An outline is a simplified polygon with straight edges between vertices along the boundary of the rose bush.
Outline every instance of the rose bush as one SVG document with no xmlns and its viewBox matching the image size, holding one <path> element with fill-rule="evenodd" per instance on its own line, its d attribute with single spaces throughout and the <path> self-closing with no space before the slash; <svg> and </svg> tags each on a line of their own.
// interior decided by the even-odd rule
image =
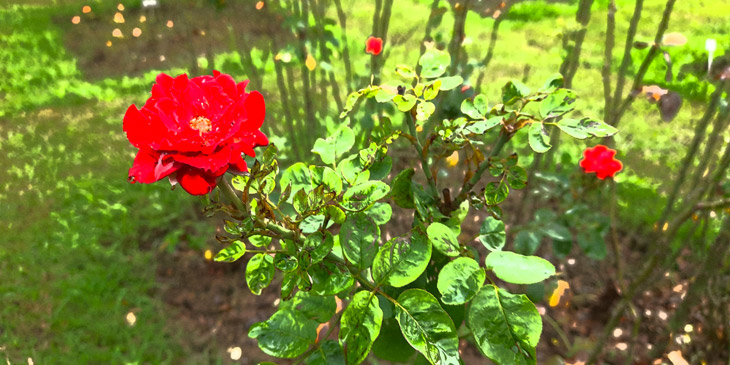
<svg viewBox="0 0 730 365">
<path fill-rule="evenodd" d="M 623 166 L 621 162 L 614 158 L 616 151 L 603 145 L 598 145 L 594 147 L 585 149 L 583 153 L 584 158 L 580 161 L 580 165 L 586 173 L 596 173 L 597 178 L 602 180 L 608 177 L 614 177 L 617 172 L 621 171 Z"/>
<path fill-rule="evenodd" d="M 190 194 L 201 195 L 211 192 L 220 176 L 229 171 L 240 173 L 247 171 L 247 166 L 241 154 L 255 156 L 254 147 L 268 145 L 268 138 L 259 130 L 265 118 L 265 103 L 262 95 L 258 91 L 246 92 L 247 81 L 236 83 L 231 76 L 214 71 L 212 75 L 199 76 L 191 79 L 185 74 L 173 78 L 165 74 L 160 74 L 152 88 L 150 97 L 140 110 L 134 104 L 128 108 L 124 117 L 123 128 L 130 143 L 139 149 L 129 173 L 129 182 L 152 183 L 165 177 L 169 178 L 173 186 L 178 183 Z"/>
</svg>

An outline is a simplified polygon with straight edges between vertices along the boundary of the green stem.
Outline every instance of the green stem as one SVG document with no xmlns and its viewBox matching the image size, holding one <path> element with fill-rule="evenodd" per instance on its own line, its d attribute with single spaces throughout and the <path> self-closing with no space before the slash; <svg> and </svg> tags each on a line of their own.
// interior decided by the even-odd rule
<svg viewBox="0 0 730 365">
<path fill-rule="evenodd" d="M 240 212 L 244 213 L 248 213 L 246 210 L 244 205 L 241 199 L 236 193 L 230 184 L 226 176 L 221 177 L 221 183 L 218 184 L 219 189 L 226 197 L 226 199 L 230 201 Z"/>
</svg>

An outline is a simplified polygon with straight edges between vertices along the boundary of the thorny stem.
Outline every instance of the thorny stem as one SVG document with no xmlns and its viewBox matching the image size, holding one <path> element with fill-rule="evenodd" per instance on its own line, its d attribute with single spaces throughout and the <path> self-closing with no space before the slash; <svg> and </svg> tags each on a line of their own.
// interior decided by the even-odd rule
<svg viewBox="0 0 730 365">
<path fill-rule="evenodd" d="M 406 114 L 408 115 L 408 119 L 407 123 L 409 128 L 410 134 L 414 137 L 412 141 L 419 157 L 421 161 L 423 171 L 430 188 L 431 192 L 438 198 L 438 192 L 436 187 L 435 180 L 431 172 L 427 157 L 424 154 L 424 149 L 421 143 L 416 130 L 416 124 L 415 119 L 413 115 L 415 112 L 415 108 Z"/>
<path fill-rule="evenodd" d="M 463 185 L 460 192 L 453 202 L 451 207 L 447 207 L 448 213 L 460 205 L 464 201 L 467 199 L 469 193 L 479 181 L 484 172 L 489 166 L 489 158 L 498 155 L 504 146 L 513 135 L 513 133 L 507 132 L 503 129 L 500 134 L 499 138 L 486 159 L 479 164 L 477 170 L 470 180 Z"/>
<path fill-rule="evenodd" d="M 620 250 L 618 239 L 618 235 L 616 227 L 616 215 L 617 195 L 616 191 L 617 189 L 615 180 L 611 180 L 610 184 L 611 194 L 611 199 L 609 215 L 611 234 L 611 244 L 616 266 L 618 286 L 620 290 L 624 290 L 623 275 L 623 263 L 621 259 Z"/>
<path fill-rule="evenodd" d="M 638 94 L 636 91 L 638 90 L 651 63 L 658 53 L 663 36 L 668 27 L 669 20 L 671 15 L 674 4 L 677 0 L 668 0 L 658 29 L 655 38 L 654 42 L 639 68 L 635 78 L 630 92 L 617 109 L 613 119 L 609 124 L 616 127 L 625 111 L 633 102 L 636 98 Z M 618 99 L 614 101 L 618 107 Z"/>
</svg>

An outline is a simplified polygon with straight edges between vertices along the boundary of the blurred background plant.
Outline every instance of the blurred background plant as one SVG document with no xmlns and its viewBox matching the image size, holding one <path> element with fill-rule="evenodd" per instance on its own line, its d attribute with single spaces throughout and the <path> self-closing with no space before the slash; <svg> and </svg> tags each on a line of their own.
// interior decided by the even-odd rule
<svg viewBox="0 0 730 365">
<path fill-rule="evenodd" d="M 536 85 L 560 70 L 568 86 L 581 95 L 576 107 L 621 127 L 613 143 L 625 167 L 612 184 L 599 184 L 577 168 L 585 142 L 552 140 L 553 150 L 536 159 L 526 150 L 515 150 L 523 164 L 531 165 L 528 189 L 507 201 L 504 207 L 509 239 L 515 250 L 536 253 L 553 261 L 563 275 L 545 285 L 522 288 L 545 312 L 546 329 L 538 356 L 580 360 L 591 354 L 613 361 L 683 355 L 691 363 L 728 359 L 727 241 L 721 228 L 727 194 L 728 93 L 722 89 L 730 75 L 726 50 L 730 41 L 730 5 L 720 0 L 697 2 L 605 0 L 591 1 L 298 0 L 236 1 L 210 0 L 147 1 L 7 0 L 0 6 L 0 293 L 0 347 L 10 361 L 62 362 L 70 357 L 83 362 L 159 362 L 180 359 L 240 359 L 253 361 L 267 357 L 248 353 L 256 345 L 241 338 L 250 325 L 274 312 L 273 297 L 249 299 L 242 288 L 241 266 L 223 267 L 208 260 L 218 247 L 196 201 L 160 185 L 129 187 L 125 178 L 132 152 L 120 128 L 125 107 L 144 100 L 157 73 L 200 75 L 215 69 L 252 82 L 250 88 L 263 92 L 269 108 L 264 130 L 279 148 L 282 163 L 315 159 L 310 150 L 315 140 L 335 131 L 341 122 L 338 116 L 355 87 L 396 77 L 396 64 L 414 64 L 429 45 L 453 54 L 450 73 L 464 77 L 464 85 L 436 99 L 440 112 L 424 128 L 445 117 L 454 117 L 464 99 L 480 93 L 495 101 L 510 78 Z M 350 114 L 360 147 L 374 126 L 395 111 L 368 101 Z M 460 180 L 466 156 L 458 154 L 434 172 L 443 180 Z M 371 36 L 384 40 L 380 55 L 365 54 L 365 41 Z M 407 153 L 393 166 L 410 166 Z M 599 222 L 589 230 L 581 224 Z"/>
</svg>

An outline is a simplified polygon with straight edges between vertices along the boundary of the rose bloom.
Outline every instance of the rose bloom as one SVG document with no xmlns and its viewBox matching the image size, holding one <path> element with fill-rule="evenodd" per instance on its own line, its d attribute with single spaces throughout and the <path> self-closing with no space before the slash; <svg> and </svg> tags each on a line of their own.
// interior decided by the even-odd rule
<svg viewBox="0 0 730 365">
<path fill-rule="evenodd" d="M 383 48 L 383 42 L 382 38 L 370 36 L 367 40 L 366 43 L 366 53 L 369 53 L 373 55 L 378 55 L 382 52 Z"/>
<path fill-rule="evenodd" d="M 160 74 L 152 88 L 150 97 L 140 110 L 133 104 L 127 109 L 123 122 L 123 128 L 130 143 L 139 149 L 129 173 L 129 182 L 152 183 L 165 177 L 169 178 L 174 187 L 177 182 L 191 195 L 203 195 L 212 191 L 220 177 L 228 171 L 240 174 L 248 169 L 241 153 L 255 157 L 254 147 L 268 145 L 268 138 L 259 130 L 265 117 L 265 103 L 262 95 L 258 91 L 245 92 L 248 80 L 236 84 L 231 76 L 214 71 L 213 76 L 207 75 L 190 79 L 184 74 L 173 78 L 165 74 Z"/>
<path fill-rule="evenodd" d="M 622 163 L 618 160 L 614 158 L 617 150 L 610 149 L 603 145 L 598 145 L 592 148 L 586 148 L 583 153 L 584 158 L 580 161 L 580 165 L 586 173 L 591 173 L 595 172 L 597 177 L 602 180 L 608 177 L 613 177 L 618 172 L 622 170 Z"/>
</svg>

